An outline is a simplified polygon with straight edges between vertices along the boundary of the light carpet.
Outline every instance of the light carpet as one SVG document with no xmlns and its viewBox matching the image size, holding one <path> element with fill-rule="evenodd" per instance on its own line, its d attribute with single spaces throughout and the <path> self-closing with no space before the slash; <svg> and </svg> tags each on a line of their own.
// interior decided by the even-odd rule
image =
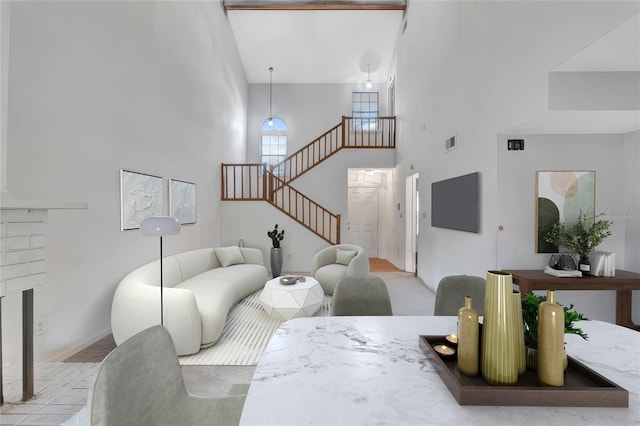
<svg viewBox="0 0 640 426">
<path fill-rule="evenodd" d="M 258 299 L 263 290 L 259 290 L 244 299 L 232 308 L 229 314 L 220 339 L 211 347 L 203 349 L 196 354 L 178 357 L 181 365 L 256 365 L 262 354 L 270 338 L 284 321 L 276 318 L 271 318 L 265 313 Z M 320 309 L 315 316 L 329 316 L 331 305 L 331 296 L 325 295 Z"/>
</svg>

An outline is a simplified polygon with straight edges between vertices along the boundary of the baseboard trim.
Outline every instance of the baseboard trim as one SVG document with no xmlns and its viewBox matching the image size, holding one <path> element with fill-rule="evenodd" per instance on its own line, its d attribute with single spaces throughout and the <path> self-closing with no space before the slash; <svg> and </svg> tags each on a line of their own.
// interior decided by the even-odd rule
<svg viewBox="0 0 640 426">
<path fill-rule="evenodd" d="M 111 334 L 111 329 L 108 329 L 95 336 L 87 339 L 72 348 L 67 348 L 48 355 L 47 355 L 46 359 L 39 361 L 42 362 L 64 362 L 68 358 L 77 353 L 85 349 L 103 339 Z"/>
</svg>

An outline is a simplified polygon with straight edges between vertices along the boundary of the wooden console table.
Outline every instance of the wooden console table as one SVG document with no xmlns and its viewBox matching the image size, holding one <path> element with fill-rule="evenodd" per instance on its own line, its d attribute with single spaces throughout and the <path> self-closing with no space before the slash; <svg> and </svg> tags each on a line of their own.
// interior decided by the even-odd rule
<svg viewBox="0 0 640 426">
<path fill-rule="evenodd" d="M 518 285 L 521 293 L 528 293 L 534 290 L 616 290 L 616 324 L 640 331 L 640 325 L 634 324 L 632 320 L 632 290 L 640 290 L 640 273 L 618 270 L 615 277 L 597 277 L 593 276 L 575 277 L 556 277 L 545 273 L 541 270 L 508 270 L 512 275 L 514 284 Z"/>
</svg>

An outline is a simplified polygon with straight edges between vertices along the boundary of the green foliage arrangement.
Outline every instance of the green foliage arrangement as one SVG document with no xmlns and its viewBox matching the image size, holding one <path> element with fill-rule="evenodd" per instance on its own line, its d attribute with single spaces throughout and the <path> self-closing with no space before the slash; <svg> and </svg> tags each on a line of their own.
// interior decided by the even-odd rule
<svg viewBox="0 0 640 426">
<path fill-rule="evenodd" d="M 591 252 L 612 233 L 608 230 L 612 223 L 610 220 L 604 220 L 596 221 L 594 217 L 583 216 L 580 212 L 577 222 L 571 225 L 564 223 L 556 223 L 552 225 L 551 229 L 544 239 L 548 243 L 563 247 L 571 254 L 578 255 L 581 257 L 588 257 Z M 587 224 L 590 219 L 594 219 L 593 223 Z"/>
<path fill-rule="evenodd" d="M 272 244 L 274 248 L 279 248 L 280 246 L 280 241 L 282 241 L 283 240 L 285 231 L 283 230 L 279 232 L 278 231 L 278 224 L 275 224 L 274 230 L 272 231 L 268 231 L 267 234 L 271 239 L 272 240 Z"/>
<path fill-rule="evenodd" d="M 538 318 L 538 305 L 547 299 L 546 295 L 541 296 L 531 293 L 526 293 L 522 299 L 522 309 L 525 338 L 525 344 L 530 347 L 537 348 Z M 589 336 L 583 330 L 574 326 L 575 322 L 589 319 L 574 310 L 574 305 L 572 304 L 568 307 L 562 305 L 558 303 L 564 309 L 565 330 L 565 334 L 575 334 L 587 340 Z"/>
</svg>

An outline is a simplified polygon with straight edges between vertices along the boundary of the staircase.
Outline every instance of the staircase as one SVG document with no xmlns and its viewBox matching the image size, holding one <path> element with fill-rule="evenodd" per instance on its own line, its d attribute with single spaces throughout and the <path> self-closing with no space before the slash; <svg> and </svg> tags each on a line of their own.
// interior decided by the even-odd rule
<svg viewBox="0 0 640 426">
<path fill-rule="evenodd" d="M 269 168 L 264 164 L 221 164 L 222 180 L 221 197 L 222 201 L 266 201 L 330 244 L 340 244 L 340 214 L 334 214 L 291 186 L 290 183 L 343 149 L 395 149 L 395 117 L 357 118 L 343 116 L 341 122 L 281 162 Z"/>
</svg>

